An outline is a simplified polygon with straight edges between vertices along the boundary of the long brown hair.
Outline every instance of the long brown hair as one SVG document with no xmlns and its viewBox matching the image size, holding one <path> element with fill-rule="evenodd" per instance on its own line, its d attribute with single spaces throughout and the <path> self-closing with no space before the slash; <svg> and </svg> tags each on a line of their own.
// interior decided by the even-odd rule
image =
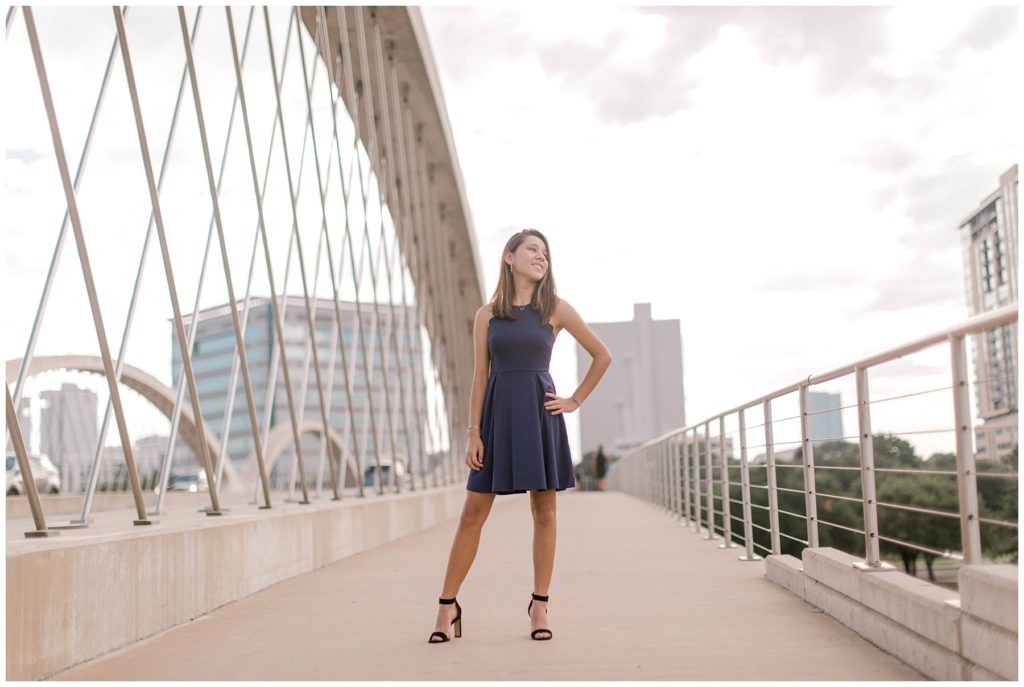
<svg viewBox="0 0 1024 687">
<path fill-rule="evenodd" d="M 542 324 L 547 324 L 558 302 L 552 268 L 551 252 L 546 237 L 537 229 L 524 229 L 508 239 L 502 252 L 498 284 L 491 298 L 493 316 L 502 319 L 517 319 L 513 314 L 513 301 L 515 297 L 515 286 L 511 266 L 503 260 L 506 252 L 515 252 L 528 235 L 537 236 L 544 244 L 547 251 L 547 267 L 544 277 L 536 284 L 531 300 L 531 305 L 539 312 Z"/>
</svg>

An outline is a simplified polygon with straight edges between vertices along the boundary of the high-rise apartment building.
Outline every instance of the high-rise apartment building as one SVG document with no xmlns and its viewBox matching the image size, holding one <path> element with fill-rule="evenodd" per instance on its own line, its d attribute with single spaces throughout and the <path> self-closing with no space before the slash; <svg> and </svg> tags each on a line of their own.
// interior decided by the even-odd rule
<svg viewBox="0 0 1024 687">
<path fill-rule="evenodd" d="M 965 288 L 970 316 L 974 316 L 1017 301 L 1018 167 L 1014 166 L 999 177 L 999 188 L 991 194 L 959 225 L 963 254 Z M 977 458 L 1000 458 L 1010 453 L 1018 442 L 1017 417 L 1017 341 L 1018 331 L 1017 322 L 972 337 L 976 409 L 982 424 L 974 428 Z"/>
<path fill-rule="evenodd" d="M 70 383 L 63 383 L 60 389 L 40 392 L 41 409 L 40 430 L 40 452 L 47 455 L 59 472 L 63 491 L 72 492 L 84 489 L 98 440 L 97 394 Z"/>
<path fill-rule="evenodd" d="M 807 405 L 809 416 L 808 428 L 810 437 L 813 441 L 838 440 L 844 436 L 841 409 L 841 394 L 835 393 L 808 391 Z"/>
<path fill-rule="evenodd" d="M 345 372 L 339 345 L 331 346 L 335 317 L 334 302 L 328 298 L 313 300 L 317 349 L 325 398 L 330 394 L 329 426 L 350 445 L 365 446 L 364 465 L 374 465 L 374 423 L 380 439 L 381 461 L 392 460 L 392 451 L 408 470 L 410 448 L 416 467 L 427 450 L 428 416 L 423 354 L 413 308 L 378 304 L 379 318 L 375 319 L 373 302 L 362 304 L 363 336 L 358 332 L 356 303 L 341 301 L 343 343 L 350 373 L 356 442 L 350 440 L 351 425 L 345 389 Z M 227 304 L 199 312 L 199 325 L 191 355 L 203 418 L 210 432 L 222 436 L 235 344 L 230 308 Z M 290 415 L 282 363 L 278 362 L 272 400 L 267 401 L 268 385 L 277 341 L 269 298 L 252 299 L 245 332 L 245 343 L 255 403 L 262 434 L 265 407 L 270 407 L 270 431 L 282 424 L 290 428 Z M 288 296 L 282 304 L 284 334 L 292 392 L 300 422 L 322 426 L 320 399 L 313 362 L 304 298 Z M 254 446 L 242 377 L 238 372 L 226 452 L 241 474 Z M 301 437 L 308 482 L 315 479 L 321 448 L 318 435 L 309 431 Z M 172 329 L 172 378 L 177 381 L 182 367 L 179 348 Z M 287 448 L 277 466 L 293 463 L 294 448 Z M 383 388 L 384 370 L 381 347 L 388 360 L 388 393 Z M 396 360 L 391 335 L 394 329 L 401 358 Z M 367 391 L 365 368 L 370 369 L 372 394 Z M 181 467 L 181 443 L 175 454 L 175 465 Z M 407 320 L 413 334 L 410 340 L 406 326 Z M 401 388 L 395 371 L 401 371 Z M 388 423 L 387 405 L 392 412 Z M 192 317 L 185 317 L 186 328 Z M 367 351 L 364 365 L 363 345 Z"/>
<path fill-rule="evenodd" d="M 618 454 L 666 431 L 685 425 L 685 403 L 683 381 L 682 345 L 679 319 L 652 320 L 650 303 L 634 304 L 634 318 L 630 322 L 587 323 L 606 345 L 615 361 L 602 379 L 599 389 L 587 401 L 587 408 L 580 413 L 581 449 L 584 454 L 603 444 L 606 453 Z M 591 359 L 588 353 L 576 344 L 578 380 L 585 375 Z"/>
</svg>

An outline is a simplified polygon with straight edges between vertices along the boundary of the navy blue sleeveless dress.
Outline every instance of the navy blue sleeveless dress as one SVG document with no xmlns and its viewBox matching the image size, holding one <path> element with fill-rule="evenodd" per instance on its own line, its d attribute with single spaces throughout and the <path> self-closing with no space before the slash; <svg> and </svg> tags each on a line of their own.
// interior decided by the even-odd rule
<svg viewBox="0 0 1024 687">
<path fill-rule="evenodd" d="M 548 369 L 554 338 L 553 324 L 541 325 L 539 312 L 531 306 L 513 306 L 514 321 L 491 317 L 487 339 L 491 367 L 483 403 L 480 433 L 484 447 L 483 466 L 479 471 L 469 469 L 467 490 L 504 495 L 551 489 L 560 491 L 575 485 L 569 442 L 563 415 L 553 415 L 544 406 L 547 392 L 557 393 Z"/>
</svg>

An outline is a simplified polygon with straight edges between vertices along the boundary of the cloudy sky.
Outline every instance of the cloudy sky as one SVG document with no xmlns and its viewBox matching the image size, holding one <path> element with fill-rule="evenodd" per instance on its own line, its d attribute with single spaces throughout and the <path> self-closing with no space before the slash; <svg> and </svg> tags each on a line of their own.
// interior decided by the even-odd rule
<svg viewBox="0 0 1024 687">
<path fill-rule="evenodd" d="M 882 8 L 657 7 L 423 8 L 476 225 L 488 296 L 496 278 L 501 247 L 511 233 L 529 225 L 547 234 L 559 292 L 590 322 L 629 320 L 635 302 L 650 302 L 655 319 L 679 319 L 683 343 L 688 422 L 695 422 L 782 386 L 953 324 L 967 316 L 957 225 L 997 186 L 997 176 L 1017 162 L 1020 107 L 1016 8 L 941 5 Z M 876 395 L 898 395 L 948 384 L 948 351 L 943 349 L 882 367 L 871 383 Z M 879 406 L 874 430 L 908 432 L 951 426 L 949 394 L 932 394 Z M 574 343 L 562 334 L 553 365 L 558 389 L 568 394 L 575 384 Z M 950 433 L 907 436 L 924 451 L 952 449 Z M 851 402 L 853 382 L 822 385 Z M 846 413 L 847 435 L 856 416 Z"/>
<path fill-rule="evenodd" d="M 998 176 L 1018 161 L 1020 57 L 1016 8 L 939 4 L 890 8 L 626 7 L 598 4 L 582 6 L 423 7 L 476 229 L 487 298 L 495 285 L 501 247 L 512 232 L 531 226 L 547 233 L 558 290 L 589 322 L 629 320 L 636 302 L 650 302 L 655 319 L 679 319 L 689 422 L 698 421 L 779 387 L 960 321 L 966 317 L 958 224 L 996 187 Z M 20 16 L 4 53 L 4 93 L 17 95 L 5 109 L 4 286 L 5 350 L 7 360 L 22 355 L 64 209 L 63 198 Z M 148 196 L 122 75 L 118 70 L 101 121 L 91 165 L 106 172 L 88 178 L 79 197 L 112 346 L 116 353 L 148 214 Z M 110 8 L 37 9 L 36 16 L 73 168 L 114 32 Z M 174 10 L 133 7 L 127 22 L 151 148 L 161 151 L 184 56 Z M 163 196 L 182 309 L 191 311 L 210 214 L 199 148 L 181 147 Z M 127 360 L 169 381 L 169 301 L 154 242 L 135 331 Z M 69 340 L 95 354 L 95 342 L 74 249 L 70 242 L 37 352 L 63 352 Z M 874 431 L 906 432 L 923 453 L 952 449 L 951 420 L 948 393 L 935 393 L 877 405 Z M 202 25 L 196 51 L 215 156 L 223 143 L 233 73 L 225 69 L 226 23 L 218 7 Z M 252 238 L 251 182 L 237 127 L 222 198 L 230 241 L 246 247 L 230 259 L 240 293 Z M 948 351 L 942 348 L 882 367 L 872 378 L 872 393 L 884 398 L 949 385 Z M 574 342 L 565 332 L 556 344 L 552 370 L 559 393 L 568 396 L 577 384 Z M 255 50 L 246 71 L 256 112 L 271 113 L 266 48 Z M 302 139 L 302 98 L 290 76 L 284 94 L 293 157 Z M 290 224 L 283 171 L 271 173 L 267 212 Z M 307 180 L 303 203 L 312 203 L 307 255 L 315 249 L 318 211 Z M 224 302 L 223 279 L 209 277 L 203 306 Z M 283 45 L 287 11 L 271 9 L 277 46 Z M 190 101 L 179 138 L 198 141 Z M 852 401 L 852 380 L 822 386 Z M 255 139 L 265 141 L 273 119 L 254 120 Z M 284 270 L 285 244 L 274 247 L 277 274 Z M 246 15 L 240 7 L 234 20 L 241 40 Z M 566 418 L 574 435 L 579 415 Z M 302 293 L 294 276 L 288 292 Z M 846 413 L 847 434 L 856 417 Z"/>
</svg>

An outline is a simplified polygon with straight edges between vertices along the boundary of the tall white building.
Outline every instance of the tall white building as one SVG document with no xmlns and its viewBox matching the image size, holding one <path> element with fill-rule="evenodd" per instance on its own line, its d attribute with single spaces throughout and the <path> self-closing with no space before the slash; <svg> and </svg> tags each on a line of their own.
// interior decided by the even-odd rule
<svg viewBox="0 0 1024 687">
<path fill-rule="evenodd" d="M 652 320 L 650 303 L 634 303 L 634 318 L 630 322 L 587 323 L 609 349 L 615 361 L 580 414 L 581 449 L 584 454 L 602 445 L 606 453 L 618 454 L 666 431 L 685 425 L 685 402 L 683 380 L 682 344 L 679 319 Z M 586 350 L 576 344 L 578 379 L 583 379 L 591 359 Z"/>
<path fill-rule="evenodd" d="M 41 391 L 40 452 L 47 455 L 59 472 L 63 491 L 72 492 L 84 489 L 98 440 L 97 394 L 70 383 L 62 383 L 60 390 Z"/>
<path fill-rule="evenodd" d="M 1000 176 L 998 189 L 988 196 L 959 226 L 963 251 L 964 276 L 969 315 L 974 316 L 1017 301 L 1018 167 L 1014 166 Z M 1000 458 L 1010 453 L 1018 441 L 1017 322 L 972 337 L 975 390 L 978 415 L 983 422 L 975 428 L 977 458 Z"/>
</svg>

